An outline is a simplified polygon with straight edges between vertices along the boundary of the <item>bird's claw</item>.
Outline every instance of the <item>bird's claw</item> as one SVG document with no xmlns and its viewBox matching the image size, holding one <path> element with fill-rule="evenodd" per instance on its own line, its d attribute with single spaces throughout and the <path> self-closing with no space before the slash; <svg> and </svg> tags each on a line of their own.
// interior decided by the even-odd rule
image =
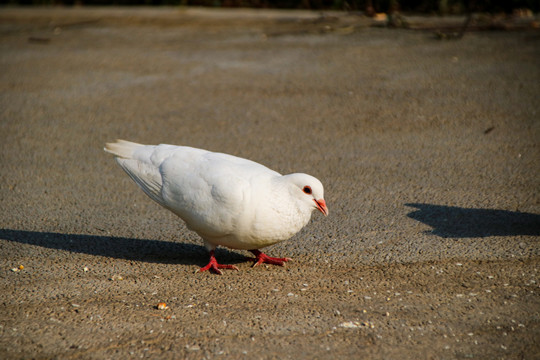
<svg viewBox="0 0 540 360">
<path fill-rule="evenodd" d="M 212 271 L 218 275 L 222 275 L 222 273 L 219 269 L 230 269 L 234 270 L 239 271 L 239 270 L 235 265 L 221 264 L 218 263 L 214 256 L 214 252 L 212 251 L 211 250 L 210 256 L 210 260 L 208 264 L 206 266 L 202 267 L 196 271 L 196 273 L 201 272 L 208 271 L 206 270 Z"/>
<path fill-rule="evenodd" d="M 214 263 L 209 263 L 208 265 L 197 270 L 196 273 L 201 272 L 203 272 L 209 270 L 219 275 L 223 274 L 221 270 L 219 269 L 229 269 L 239 271 L 238 267 L 234 265 L 227 265 Z"/>
<path fill-rule="evenodd" d="M 290 258 L 281 258 L 271 257 L 257 250 L 251 250 L 251 251 L 256 257 L 255 262 L 253 266 L 254 267 L 264 263 L 269 264 L 281 266 L 284 266 L 284 263 L 293 260 Z"/>
</svg>

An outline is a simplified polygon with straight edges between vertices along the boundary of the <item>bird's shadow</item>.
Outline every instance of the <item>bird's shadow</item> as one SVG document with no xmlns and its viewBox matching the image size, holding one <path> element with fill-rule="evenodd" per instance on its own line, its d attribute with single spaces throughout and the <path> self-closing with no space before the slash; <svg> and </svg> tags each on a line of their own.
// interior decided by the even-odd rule
<svg viewBox="0 0 540 360">
<path fill-rule="evenodd" d="M 428 225 L 433 228 L 432 233 L 444 238 L 468 238 L 498 236 L 514 236 L 521 235 L 540 236 L 540 215 L 536 214 L 493 209 L 469 208 L 417 203 L 407 203 L 406 206 L 417 208 L 406 216 Z"/>
<path fill-rule="evenodd" d="M 72 234 L 4 229 L 0 229 L 0 239 L 47 248 L 105 257 L 146 262 L 172 264 L 197 265 L 202 266 L 208 262 L 208 253 L 204 246 L 192 244 L 154 240 L 107 236 L 78 234 Z M 221 258 L 219 263 L 238 263 L 246 261 L 245 256 L 219 247 L 217 256 Z"/>
</svg>

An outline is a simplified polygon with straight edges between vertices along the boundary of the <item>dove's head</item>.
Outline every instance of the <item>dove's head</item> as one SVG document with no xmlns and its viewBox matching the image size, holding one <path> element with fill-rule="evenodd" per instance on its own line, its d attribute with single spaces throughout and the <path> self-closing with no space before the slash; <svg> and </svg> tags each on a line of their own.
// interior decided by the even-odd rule
<svg viewBox="0 0 540 360">
<path fill-rule="evenodd" d="M 302 173 L 295 173 L 293 174 L 285 175 L 292 185 L 292 195 L 300 202 L 312 210 L 319 209 L 326 217 L 329 213 L 324 198 L 324 191 L 322 183 L 316 178 L 310 175 Z"/>
</svg>

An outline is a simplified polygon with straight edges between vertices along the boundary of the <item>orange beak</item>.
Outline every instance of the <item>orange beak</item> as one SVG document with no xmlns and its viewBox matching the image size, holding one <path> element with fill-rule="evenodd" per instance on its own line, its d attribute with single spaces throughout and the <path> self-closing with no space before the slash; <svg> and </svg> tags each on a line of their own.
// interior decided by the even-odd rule
<svg viewBox="0 0 540 360">
<path fill-rule="evenodd" d="M 329 213 L 329 212 L 324 199 L 316 200 L 314 199 L 315 202 L 319 211 L 321 211 L 326 217 Z"/>
</svg>

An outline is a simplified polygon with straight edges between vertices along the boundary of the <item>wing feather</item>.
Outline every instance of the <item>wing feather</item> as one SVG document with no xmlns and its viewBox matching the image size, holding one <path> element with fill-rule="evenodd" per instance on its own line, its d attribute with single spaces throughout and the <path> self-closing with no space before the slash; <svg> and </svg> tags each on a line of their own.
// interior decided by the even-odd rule
<svg viewBox="0 0 540 360">
<path fill-rule="evenodd" d="M 162 187 L 162 178 L 158 168 L 156 168 L 153 164 L 149 164 L 133 159 L 116 158 L 117 162 L 122 168 L 135 182 L 150 198 L 165 207 L 167 207 L 161 193 Z"/>
</svg>

